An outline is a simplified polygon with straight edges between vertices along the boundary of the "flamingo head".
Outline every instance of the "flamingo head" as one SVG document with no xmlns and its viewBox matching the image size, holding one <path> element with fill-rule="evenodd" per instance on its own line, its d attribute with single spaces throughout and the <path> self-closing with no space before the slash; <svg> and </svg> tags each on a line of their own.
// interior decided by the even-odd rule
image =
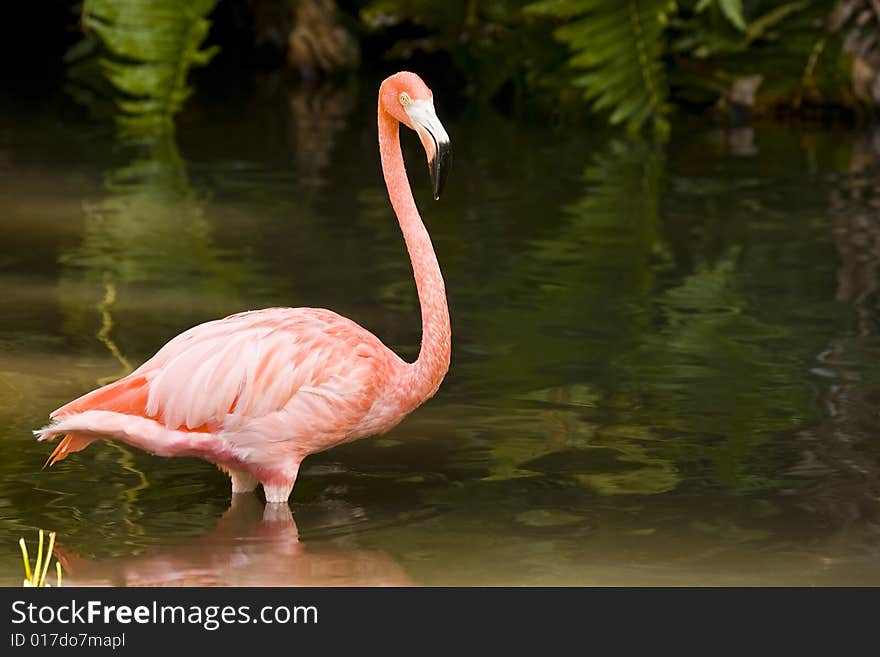
<svg viewBox="0 0 880 657">
<path fill-rule="evenodd" d="M 434 108 L 432 92 L 417 74 L 409 72 L 399 72 L 386 79 L 380 87 L 380 102 L 383 109 L 394 118 L 417 133 L 425 149 L 435 199 L 439 199 L 452 159 L 452 152 L 449 137 L 437 116 Z"/>
</svg>

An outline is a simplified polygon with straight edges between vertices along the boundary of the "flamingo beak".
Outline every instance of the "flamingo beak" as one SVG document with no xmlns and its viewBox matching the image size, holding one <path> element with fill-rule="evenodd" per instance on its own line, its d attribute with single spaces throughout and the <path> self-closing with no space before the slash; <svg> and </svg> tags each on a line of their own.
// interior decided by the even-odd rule
<svg viewBox="0 0 880 657">
<path fill-rule="evenodd" d="M 424 100 L 420 99 L 414 101 L 407 106 L 405 110 L 425 149 L 431 178 L 434 198 L 438 199 L 443 188 L 452 160 L 452 151 L 449 137 L 437 116 L 431 99 Z"/>
</svg>

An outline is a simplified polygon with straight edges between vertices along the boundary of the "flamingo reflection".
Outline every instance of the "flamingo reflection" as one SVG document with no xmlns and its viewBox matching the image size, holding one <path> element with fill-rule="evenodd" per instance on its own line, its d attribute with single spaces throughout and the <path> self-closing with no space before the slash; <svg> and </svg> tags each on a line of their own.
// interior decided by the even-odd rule
<svg viewBox="0 0 880 657">
<path fill-rule="evenodd" d="M 64 568 L 64 585 L 75 586 L 407 586 L 413 584 L 399 565 L 385 552 L 346 546 L 331 540 L 300 542 L 298 529 L 288 505 L 267 505 L 265 509 L 255 495 L 235 494 L 229 509 L 221 516 L 215 528 L 206 535 L 179 544 L 150 549 L 141 554 L 92 560 L 80 557 L 62 547 L 56 547 L 56 552 Z"/>
</svg>

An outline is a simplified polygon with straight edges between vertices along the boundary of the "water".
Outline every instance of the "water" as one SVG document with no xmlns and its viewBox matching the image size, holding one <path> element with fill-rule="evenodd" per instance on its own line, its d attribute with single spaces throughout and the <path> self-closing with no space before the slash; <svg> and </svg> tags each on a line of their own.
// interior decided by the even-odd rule
<svg viewBox="0 0 880 657">
<path fill-rule="evenodd" d="M 313 456 L 306 460 L 292 498 L 291 513 L 265 517 L 256 497 L 230 504 L 228 479 L 212 465 L 189 459 L 164 460 L 113 444 L 95 445 L 47 470 L 39 469 L 52 448 L 30 437 L 52 409 L 139 364 L 175 334 L 197 323 L 246 309 L 277 305 L 329 307 L 360 322 L 407 359 L 417 354 L 420 323 L 410 267 L 381 182 L 375 138 L 373 84 L 322 92 L 313 96 L 279 87 L 223 103 L 197 101 L 180 117 L 177 140 L 129 145 L 64 109 L 5 106 L 0 134 L 0 584 L 20 584 L 19 536 L 33 544 L 38 527 L 57 531 L 68 581 L 89 584 L 464 584 L 686 584 L 880 584 L 880 350 L 877 269 L 880 264 L 880 138 L 869 132 L 771 125 L 732 131 L 680 123 L 668 147 L 634 145 L 592 132 L 516 122 L 487 110 L 459 112 L 437 99 L 457 154 L 444 199 L 433 202 L 416 138 L 405 140 L 410 174 L 447 279 L 454 334 L 453 366 L 438 395 L 390 434 Z"/>
</svg>

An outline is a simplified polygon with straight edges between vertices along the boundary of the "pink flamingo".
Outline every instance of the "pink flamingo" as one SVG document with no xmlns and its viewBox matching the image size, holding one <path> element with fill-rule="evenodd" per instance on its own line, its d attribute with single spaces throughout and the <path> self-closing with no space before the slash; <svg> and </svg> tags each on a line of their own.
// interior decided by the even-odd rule
<svg viewBox="0 0 880 657">
<path fill-rule="evenodd" d="M 368 331 L 352 321 L 324 308 L 272 308 L 247 312 L 199 325 L 177 336 L 128 376 L 91 392 L 53 411 L 50 424 L 34 433 L 40 441 L 65 435 L 46 462 L 49 466 L 99 439 L 117 440 L 159 456 L 196 456 L 215 464 L 230 474 L 233 493 L 250 492 L 261 482 L 268 503 L 287 502 L 304 457 L 353 440 L 389 431 L 436 392 L 449 367 L 451 333 L 444 283 L 430 238 L 420 217 L 409 186 L 399 141 L 399 122 L 416 131 L 425 149 L 435 198 L 439 196 L 451 158 L 449 139 L 435 112 L 432 93 L 417 75 L 404 71 L 387 78 L 380 86 L 378 108 L 379 147 L 385 183 L 411 259 L 422 315 L 422 344 L 416 362 L 406 363 Z"/>
</svg>

